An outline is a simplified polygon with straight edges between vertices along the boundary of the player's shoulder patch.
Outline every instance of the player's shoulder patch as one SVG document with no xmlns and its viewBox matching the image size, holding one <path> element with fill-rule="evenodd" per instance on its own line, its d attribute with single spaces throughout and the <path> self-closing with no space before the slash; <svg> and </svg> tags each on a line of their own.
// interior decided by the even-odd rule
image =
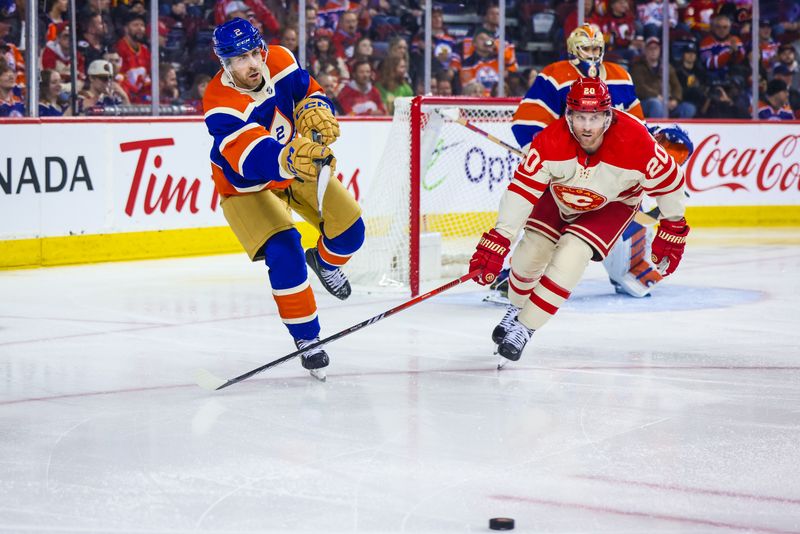
<svg viewBox="0 0 800 534">
<path fill-rule="evenodd" d="M 246 121 L 246 114 L 253 103 L 253 99 L 247 95 L 223 83 L 222 78 L 223 71 L 221 69 L 209 83 L 203 98 L 203 106 L 206 111 L 205 117 L 218 113 L 224 113 L 237 116 Z"/>
<path fill-rule="evenodd" d="M 278 45 L 269 45 L 266 63 L 271 77 L 273 81 L 277 81 L 298 68 L 298 66 L 292 53 L 285 47 Z"/>
</svg>

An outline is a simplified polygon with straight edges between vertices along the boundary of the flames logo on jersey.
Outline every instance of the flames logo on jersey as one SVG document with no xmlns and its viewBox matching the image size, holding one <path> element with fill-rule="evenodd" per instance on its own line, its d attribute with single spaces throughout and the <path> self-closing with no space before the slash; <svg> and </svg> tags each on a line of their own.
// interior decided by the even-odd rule
<svg viewBox="0 0 800 534">
<path fill-rule="evenodd" d="M 571 208 L 577 211 L 589 211 L 597 208 L 608 202 L 605 197 L 591 190 L 578 187 L 572 187 L 556 184 L 552 184 L 551 188 L 560 201 Z"/>
</svg>

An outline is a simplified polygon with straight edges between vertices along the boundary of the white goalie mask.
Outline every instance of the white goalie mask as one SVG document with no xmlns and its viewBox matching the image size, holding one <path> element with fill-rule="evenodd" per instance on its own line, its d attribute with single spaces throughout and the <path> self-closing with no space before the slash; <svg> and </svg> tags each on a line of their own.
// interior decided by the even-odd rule
<svg viewBox="0 0 800 534">
<path fill-rule="evenodd" d="M 593 24 L 585 24 L 572 31 L 567 40 L 567 50 L 570 62 L 578 68 L 584 76 L 592 78 L 599 76 L 601 63 L 602 64 L 605 44 L 603 35 L 599 28 Z"/>
</svg>

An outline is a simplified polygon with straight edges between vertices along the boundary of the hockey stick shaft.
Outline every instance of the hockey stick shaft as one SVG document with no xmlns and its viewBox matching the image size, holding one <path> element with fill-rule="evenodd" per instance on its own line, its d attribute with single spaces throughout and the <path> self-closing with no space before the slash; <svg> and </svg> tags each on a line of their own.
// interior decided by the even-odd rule
<svg viewBox="0 0 800 534">
<path fill-rule="evenodd" d="M 399 305 L 362 322 L 340 331 L 326 338 L 284 356 L 229 380 L 214 389 L 220 390 L 244 380 L 296 357 L 303 353 L 346 336 L 363 328 L 402 311 L 465 282 L 473 279 L 480 274 L 481 270 L 474 270 L 444 285 L 409 300 Z"/>
<path fill-rule="evenodd" d="M 526 155 L 523 151 L 505 142 L 493 135 L 479 128 L 465 119 L 460 117 L 455 121 L 476 133 L 485 137 L 491 141 L 503 147 L 524 159 Z"/>
<path fill-rule="evenodd" d="M 472 131 L 503 147 L 524 159 L 528 156 L 521 150 L 505 142 L 491 134 L 479 128 L 465 119 L 460 117 L 453 120 Z M 634 216 L 634 221 L 641 225 L 650 226 L 656 224 L 658 220 L 640 211 L 637 211 Z"/>
</svg>

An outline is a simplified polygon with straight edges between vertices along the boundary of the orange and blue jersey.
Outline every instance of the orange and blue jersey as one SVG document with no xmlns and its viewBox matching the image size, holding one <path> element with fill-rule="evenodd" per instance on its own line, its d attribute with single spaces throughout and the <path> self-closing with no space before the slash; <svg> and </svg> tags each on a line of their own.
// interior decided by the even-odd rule
<svg viewBox="0 0 800 534">
<path fill-rule="evenodd" d="M 327 28 L 333 31 L 337 29 L 339 20 L 344 13 L 348 11 L 358 11 L 360 7 L 359 3 L 348 0 L 320 0 L 314 3 L 317 8 L 317 20 L 324 22 L 321 26 L 317 23 L 317 27 L 322 27 Z"/>
<path fill-rule="evenodd" d="M 520 147 L 528 145 L 539 132 L 564 114 L 566 107 L 566 97 L 572 83 L 582 75 L 578 69 L 566 59 L 546 66 L 538 75 L 512 117 L 512 131 Z M 630 76 L 621 66 L 610 62 L 603 62 L 600 69 L 600 78 L 607 84 L 614 107 L 627 112 L 644 121 L 644 116 Z"/>
<path fill-rule="evenodd" d="M 515 51 L 515 45 L 507 41 L 506 40 L 504 52 L 505 64 L 508 66 L 513 66 L 514 70 L 510 70 L 510 72 L 516 71 L 518 64 Z M 472 56 L 475 52 L 474 43 L 474 37 L 465 37 L 462 42 L 462 57 L 465 58 Z M 499 32 L 496 32 L 493 37 L 495 40 L 499 39 Z"/>
<path fill-rule="evenodd" d="M 483 86 L 485 95 L 489 96 L 492 88 L 500 82 L 499 73 L 499 64 L 497 56 L 493 55 L 486 57 L 482 57 L 475 53 L 463 60 L 460 72 L 460 81 L 463 86 L 475 80 Z M 518 66 L 513 58 L 514 63 L 509 62 L 509 57 L 507 53 L 505 67 L 507 72 L 517 72 Z"/>
<path fill-rule="evenodd" d="M 25 108 L 23 100 L 13 89 L 9 94 L 7 99 L 0 99 L 0 117 L 23 117 L 25 114 Z"/>
<path fill-rule="evenodd" d="M 206 125 L 214 140 L 211 151 L 212 177 L 220 195 L 227 196 L 250 194 L 270 189 L 283 189 L 292 184 L 293 178 L 280 168 L 279 153 L 295 135 L 293 116 L 295 105 L 307 97 L 318 98 L 331 105 L 316 81 L 300 67 L 289 50 L 281 46 L 269 46 L 262 54 L 264 83 L 254 91 L 237 88 L 228 74 L 222 69 L 209 83 L 203 99 Z M 269 238 L 263 248 L 273 294 L 281 319 L 294 338 L 307 340 L 319 337 L 320 327 L 314 295 L 309 284 L 304 252 L 299 233 L 294 227 L 277 233 Z M 359 247 L 363 236 L 363 224 L 356 224 L 335 238 L 321 237 L 325 251 L 332 251 L 335 258 L 343 258 L 342 263 Z M 336 268 L 324 263 L 326 269 Z"/>
<path fill-rule="evenodd" d="M 235 87 L 230 76 L 221 69 L 208 85 L 203 100 L 205 123 L 214 140 L 211 152 L 212 174 L 218 192 L 225 196 L 253 193 L 266 189 L 283 189 L 291 185 L 292 177 L 281 170 L 279 163 L 280 150 L 295 136 L 293 113 L 296 104 L 307 97 L 319 98 L 333 108 L 319 84 L 298 64 L 290 51 L 282 46 L 270 46 L 263 54 L 266 64 L 262 67 L 265 82 L 261 88 L 251 91 Z"/>
<path fill-rule="evenodd" d="M 758 118 L 762 120 L 778 121 L 781 120 L 794 120 L 794 114 L 790 106 L 786 104 L 781 108 L 777 109 L 768 103 L 760 99 L 758 109 Z"/>
<path fill-rule="evenodd" d="M 740 39 L 735 36 L 730 36 L 724 40 L 720 41 L 712 35 L 708 35 L 700 41 L 699 58 L 711 76 L 715 78 L 721 78 L 727 73 L 730 66 L 740 63 L 745 59 L 745 49 Z"/>
<path fill-rule="evenodd" d="M 455 38 L 445 32 L 443 32 L 432 36 L 432 41 L 433 55 L 442 65 L 446 69 L 452 68 L 458 71 L 461 67 L 462 59 L 461 55 L 457 53 L 457 43 Z M 412 51 L 416 53 L 422 53 L 425 47 L 424 36 L 418 35 L 412 42 Z M 441 57 L 443 54 L 447 57 L 443 62 Z"/>
</svg>

